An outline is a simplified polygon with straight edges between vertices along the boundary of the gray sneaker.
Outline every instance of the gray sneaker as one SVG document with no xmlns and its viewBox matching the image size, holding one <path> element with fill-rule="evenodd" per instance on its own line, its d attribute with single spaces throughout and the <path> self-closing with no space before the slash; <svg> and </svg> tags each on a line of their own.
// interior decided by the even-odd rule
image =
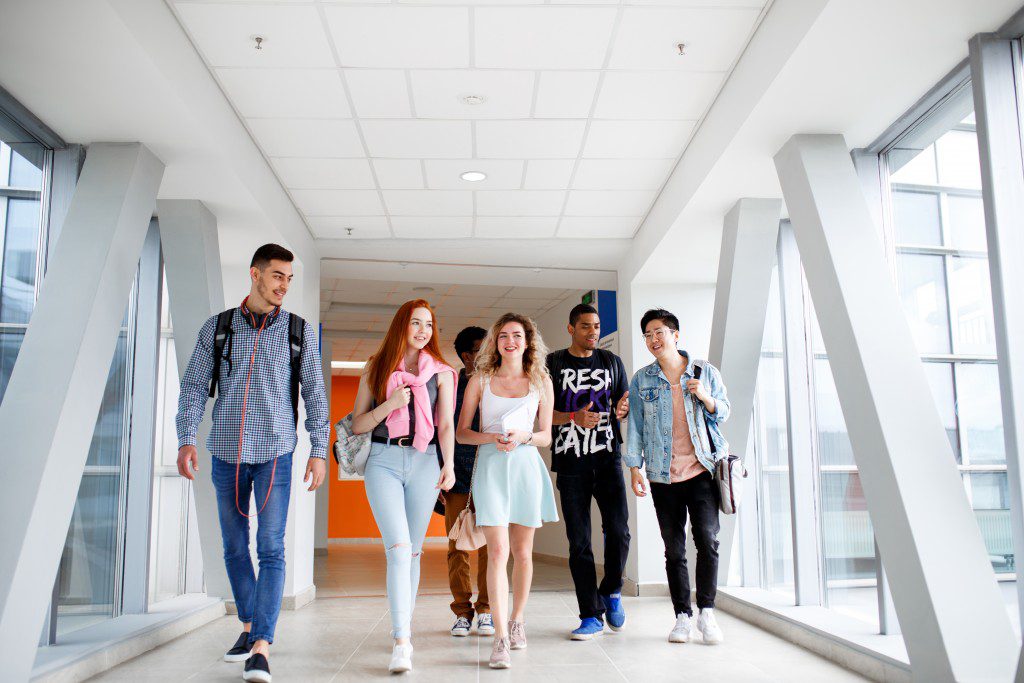
<svg viewBox="0 0 1024 683">
<path fill-rule="evenodd" d="M 489 667 L 495 669 L 507 669 L 511 667 L 510 651 L 510 641 L 507 636 L 502 638 L 495 638 L 492 651 L 489 662 Z"/>
<path fill-rule="evenodd" d="M 527 642 L 524 622 L 509 621 L 508 624 L 510 644 L 510 649 L 515 650 L 525 649 L 527 646 Z"/>
</svg>

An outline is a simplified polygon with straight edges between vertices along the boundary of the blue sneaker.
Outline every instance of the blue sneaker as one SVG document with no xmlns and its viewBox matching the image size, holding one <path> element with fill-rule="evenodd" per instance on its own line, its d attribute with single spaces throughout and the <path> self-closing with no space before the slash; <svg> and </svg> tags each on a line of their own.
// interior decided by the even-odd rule
<svg viewBox="0 0 1024 683">
<path fill-rule="evenodd" d="M 583 619 L 579 627 L 573 631 L 570 636 L 571 640 L 588 640 L 603 633 L 604 627 L 604 623 L 600 618 L 594 617 L 588 617 Z"/>
<path fill-rule="evenodd" d="M 626 616 L 621 599 L 621 594 L 617 593 L 601 597 L 606 609 L 605 615 L 609 626 L 613 631 L 617 631 L 621 630 L 624 624 Z"/>
</svg>

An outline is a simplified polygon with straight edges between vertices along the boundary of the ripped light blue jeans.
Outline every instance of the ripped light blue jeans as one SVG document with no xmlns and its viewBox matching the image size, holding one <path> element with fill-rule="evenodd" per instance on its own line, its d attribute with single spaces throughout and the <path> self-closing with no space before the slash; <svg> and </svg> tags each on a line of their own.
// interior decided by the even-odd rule
<svg viewBox="0 0 1024 683">
<path fill-rule="evenodd" d="M 392 638 L 411 638 L 411 622 L 420 575 L 420 557 L 431 514 L 439 492 L 437 488 L 440 471 L 435 445 L 430 445 L 423 454 L 411 447 L 373 443 L 365 471 L 365 489 L 377 525 L 381 533 L 386 553 L 387 565 L 386 585 L 392 623 Z"/>
</svg>

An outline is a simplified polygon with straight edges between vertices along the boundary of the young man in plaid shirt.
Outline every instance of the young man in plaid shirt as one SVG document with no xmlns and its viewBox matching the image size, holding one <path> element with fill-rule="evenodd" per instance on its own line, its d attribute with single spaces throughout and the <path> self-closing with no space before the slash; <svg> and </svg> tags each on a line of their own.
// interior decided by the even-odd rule
<svg viewBox="0 0 1024 683">
<path fill-rule="evenodd" d="M 292 361 L 291 314 L 280 307 L 291 283 L 293 254 L 283 247 L 271 243 L 257 249 L 250 266 L 251 293 L 231 315 L 230 331 L 222 341 L 212 427 L 207 443 L 212 455 L 212 477 L 216 491 L 226 567 L 243 632 L 224 657 L 225 661 L 245 661 L 243 680 L 270 683 L 268 656 L 282 600 L 285 571 L 284 540 L 291 481 L 292 455 L 297 443 L 297 413 L 292 404 Z M 178 473 L 191 480 L 198 469 L 196 437 L 214 377 L 219 316 L 212 316 L 202 327 L 192 356 L 182 379 L 176 424 L 179 443 Z M 307 414 L 305 422 L 312 446 L 304 478 L 312 492 L 325 481 L 329 419 L 318 339 L 313 327 L 304 321 L 300 355 L 297 360 L 298 379 Z M 257 533 L 258 579 L 254 572 L 249 551 L 249 503 L 254 492 L 259 523 Z"/>
</svg>

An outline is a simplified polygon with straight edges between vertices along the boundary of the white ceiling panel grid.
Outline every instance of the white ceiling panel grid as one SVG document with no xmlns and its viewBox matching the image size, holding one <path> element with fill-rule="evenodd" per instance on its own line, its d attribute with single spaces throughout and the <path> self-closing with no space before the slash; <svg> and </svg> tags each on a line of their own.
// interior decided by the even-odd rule
<svg viewBox="0 0 1024 683">
<path fill-rule="evenodd" d="M 202 57 L 318 239 L 460 238 L 469 240 L 515 236 L 526 239 L 632 236 L 759 22 L 766 0 L 329 0 L 167 0 Z M 488 177 L 477 184 L 460 179 L 465 171 L 480 171 Z"/>
</svg>

